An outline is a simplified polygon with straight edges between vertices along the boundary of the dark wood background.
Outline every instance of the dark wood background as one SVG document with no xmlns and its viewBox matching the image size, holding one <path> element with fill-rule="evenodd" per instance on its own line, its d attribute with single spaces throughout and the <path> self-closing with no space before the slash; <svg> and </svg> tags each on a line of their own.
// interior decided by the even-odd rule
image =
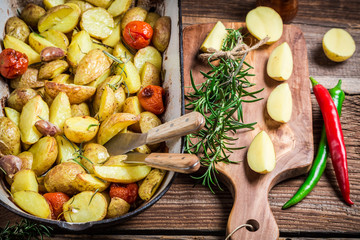
<svg viewBox="0 0 360 240">
<path fill-rule="evenodd" d="M 330 161 L 324 174 L 319 183 L 309 196 L 293 208 L 284 211 L 280 208 L 295 192 L 307 176 L 303 176 L 285 181 L 276 186 L 269 194 L 271 206 L 279 227 L 281 237 L 288 239 L 351 238 L 360 237 L 360 138 L 359 134 L 360 126 L 360 70 L 360 0 L 300 0 L 298 13 L 295 19 L 291 23 L 301 28 L 305 36 L 309 61 L 309 74 L 328 87 L 333 87 L 340 77 L 343 81 L 343 87 L 347 94 L 341 118 L 348 155 L 349 174 L 351 190 L 351 197 L 355 204 L 351 208 L 342 201 Z M 194 182 L 189 176 L 179 175 L 165 196 L 159 202 L 143 213 L 127 222 L 107 229 L 91 230 L 84 233 L 76 233 L 56 232 L 53 238 L 57 240 L 64 239 L 224 239 L 227 219 L 232 206 L 232 198 L 228 190 L 211 193 L 207 188 L 200 185 L 193 186 Z M 255 0 L 239 0 L 235 1 L 219 0 L 214 1 L 206 0 L 183 0 L 181 3 L 183 27 L 193 24 L 221 21 L 244 21 L 247 12 L 255 7 Z M 334 63 L 327 59 L 322 50 L 321 44 L 322 38 L 326 31 L 334 27 L 346 29 L 353 37 L 357 45 L 357 50 L 352 58 L 342 63 Z M 321 129 L 321 116 L 315 98 L 312 96 L 313 116 L 314 142 L 318 143 Z M 4 226 L 10 219 L 11 222 L 20 221 L 19 217 L 0 207 L 0 226 Z"/>
</svg>

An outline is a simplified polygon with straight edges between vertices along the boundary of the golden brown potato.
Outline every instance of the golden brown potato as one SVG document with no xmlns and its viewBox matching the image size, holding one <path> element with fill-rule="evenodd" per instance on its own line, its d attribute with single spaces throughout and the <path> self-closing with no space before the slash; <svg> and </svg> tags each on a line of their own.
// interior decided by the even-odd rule
<svg viewBox="0 0 360 240">
<path fill-rule="evenodd" d="M 46 37 L 44 38 L 53 44 L 57 47 L 62 49 L 65 51 L 67 51 L 67 47 L 69 46 L 69 41 L 67 37 L 64 33 L 51 29 L 41 33 L 41 36 Z"/>
<path fill-rule="evenodd" d="M 142 133 L 147 133 L 149 130 L 162 124 L 160 119 L 154 114 L 150 112 L 146 111 L 140 114 L 140 118 L 139 122 L 140 128 Z"/>
<path fill-rule="evenodd" d="M 124 91 L 123 87 L 119 87 L 119 88 L 115 90 L 114 95 L 115 93 L 115 101 L 116 103 L 115 112 L 122 112 L 123 110 L 123 109 L 125 102 L 126 97 L 125 90 Z"/>
<path fill-rule="evenodd" d="M 104 90 L 101 96 L 99 108 L 99 113 L 98 111 L 97 116 L 100 122 L 104 121 L 107 118 L 112 114 L 115 112 L 116 104 L 115 95 L 113 90 L 107 85 L 106 85 Z"/>
<path fill-rule="evenodd" d="M 114 28 L 110 36 L 105 39 L 102 40 L 102 43 L 106 45 L 111 47 L 112 49 L 121 39 L 121 34 L 120 23 L 121 17 L 119 16 L 114 19 Z"/>
<path fill-rule="evenodd" d="M 160 69 L 156 67 L 156 66 L 149 62 L 145 62 L 145 63 L 142 70 L 140 75 L 141 81 L 141 87 L 143 88 L 149 85 L 152 85 L 161 86 L 160 77 Z"/>
<path fill-rule="evenodd" d="M 21 159 L 22 163 L 21 169 L 31 169 L 32 167 L 33 159 L 33 155 L 32 153 L 28 151 L 24 151 L 24 152 L 19 153 L 17 157 Z"/>
<path fill-rule="evenodd" d="M 14 16 L 8 19 L 5 26 L 5 33 L 18 39 L 24 42 L 26 42 L 27 39 L 30 33 L 29 27 L 28 27 L 24 21 L 19 18 Z"/>
<path fill-rule="evenodd" d="M 134 97 L 130 97 L 126 98 L 124 105 L 123 110 L 125 113 L 130 113 L 135 115 L 139 115 L 143 110 L 140 103 L 138 97 L 136 96 L 132 96 Z"/>
<path fill-rule="evenodd" d="M 67 84 L 71 84 L 75 83 L 73 81 L 73 77 L 71 75 L 67 74 L 60 74 L 51 80 L 53 81 L 51 82 L 62 83 Z"/>
<path fill-rule="evenodd" d="M 31 191 L 38 192 L 38 183 L 36 177 L 35 172 L 29 169 L 23 169 L 21 170 L 15 174 L 12 185 L 11 186 L 11 193 L 13 194 L 16 192 L 28 190 Z"/>
<path fill-rule="evenodd" d="M 111 68 L 108 69 L 100 76 L 90 83 L 86 85 L 88 86 L 92 86 L 97 88 L 110 76 L 111 72 Z"/>
<path fill-rule="evenodd" d="M 171 28 L 171 18 L 167 16 L 163 16 L 158 19 L 155 24 L 153 29 L 153 33 L 152 42 L 158 51 L 163 52 L 165 51 L 168 46 L 170 40 Z"/>
<path fill-rule="evenodd" d="M 114 0 L 108 8 L 108 12 L 114 17 L 119 16 L 126 12 L 129 8 L 131 5 L 132 1 L 130 0 Z"/>
<path fill-rule="evenodd" d="M 19 129 L 14 122 L 9 119 L 5 117 L 0 117 L 0 154 L 5 155 L 17 155 L 19 154 L 21 149 L 20 140 L 20 133 Z"/>
<path fill-rule="evenodd" d="M 19 126 L 20 113 L 14 109 L 9 107 L 6 107 L 4 108 L 5 116 L 15 123 L 16 126 Z"/>
<path fill-rule="evenodd" d="M 72 117 L 70 102 L 68 97 L 65 92 L 60 92 L 55 98 L 50 107 L 49 120 L 53 124 L 58 127 L 61 133 L 63 132 L 64 124 L 67 119 Z"/>
<path fill-rule="evenodd" d="M 10 84 L 11 88 L 15 89 L 18 88 L 39 88 L 44 86 L 45 82 L 42 80 L 38 80 L 38 70 L 34 68 L 29 67 L 24 74 L 15 79 L 11 80 Z"/>
<path fill-rule="evenodd" d="M 51 79 L 66 71 L 69 67 L 69 65 L 66 61 L 62 60 L 54 60 L 56 61 L 52 61 L 45 64 L 40 67 L 38 77 L 40 79 Z"/>
<path fill-rule="evenodd" d="M 81 13 L 83 13 L 87 10 L 94 7 L 94 6 L 87 2 L 78 0 L 66 0 L 67 3 L 73 3 L 78 5 L 81 10 Z"/>
<path fill-rule="evenodd" d="M 87 0 L 87 2 L 88 2 L 95 6 L 99 7 L 104 8 L 106 9 L 110 4 L 112 0 Z"/>
<path fill-rule="evenodd" d="M 41 177 L 37 177 L 38 187 L 38 188 L 39 193 L 43 193 L 41 194 L 47 193 L 47 191 L 44 185 L 44 180 L 45 176 L 39 176 Z"/>
<path fill-rule="evenodd" d="M 98 120 L 89 116 L 83 116 L 81 117 L 73 117 L 69 118 L 65 121 L 64 128 L 64 132 L 66 137 L 71 141 L 77 143 L 86 142 L 92 140 L 96 135 L 98 131 L 99 127 L 100 124 Z"/>
<path fill-rule="evenodd" d="M 85 103 L 81 103 L 79 104 L 75 104 L 71 105 L 71 111 L 72 117 L 91 116 L 90 115 L 90 111 L 88 105 Z"/>
<path fill-rule="evenodd" d="M 29 62 L 29 65 L 42 61 L 40 59 L 40 55 L 27 44 L 24 42 L 16 38 L 9 35 L 5 35 L 3 42 L 5 48 L 11 48 L 25 54 L 28 58 Z"/>
<path fill-rule="evenodd" d="M 72 40 L 68 48 L 67 59 L 74 71 L 82 59 L 92 48 L 92 44 L 93 44 L 91 39 L 89 33 L 83 30 L 76 33 L 72 38 Z"/>
<path fill-rule="evenodd" d="M 77 158 L 77 151 L 79 151 L 79 147 L 75 144 L 73 143 L 69 140 L 62 136 L 59 135 L 55 137 L 58 145 L 58 149 L 57 164 L 59 164 L 65 162 L 73 162 L 72 158 L 73 159 L 75 159 L 78 161 L 81 159 Z"/>
<path fill-rule="evenodd" d="M 146 62 L 150 62 L 151 63 L 160 70 L 161 69 L 162 61 L 162 57 L 158 50 L 155 48 L 151 46 L 146 46 L 148 47 L 143 48 L 138 51 L 134 57 L 134 64 L 135 66 L 141 74 L 143 67 Z"/>
<path fill-rule="evenodd" d="M 90 173 L 94 173 L 93 166 L 93 165 L 100 164 L 104 163 L 110 156 L 106 148 L 103 146 L 99 144 L 93 143 L 89 143 L 85 145 L 83 154 L 84 158 L 81 159 L 81 163 L 87 168 Z"/>
<path fill-rule="evenodd" d="M 111 86 L 112 88 L 116 88 L 121 84 L 122 80 L 120 76 L 119 75 L 116 75 L 108 77 L 102 83 L 98 85 L 97 90 L 92 103 L 93 111 L 95 113 L 97 113 L 99 111 L 101 100 L 102 95 L 106 86 Z"/>
<path fill-rule="evenodd" d="M 69 98 L 70 104 L 79 104 L 83 102 L 84 102 L 90 98 L 95 94 L 96 89 L 95 87 L 87 86 L 83 86 L 79 85 L 71 84 L 58 83 L 50 81 L 46 81 L 45 84 L 45 90 L 48 95 L 52 98 L 55 98 L 59 92 L 65 92 Z"/>
<path fill-rule="evenodd" d="M 30 3 L 31 4 L 27 4 L 25 8 L 22 10 L 20 18 L 25 21 L 29 26 L 35 30 L 36 29 L 37 29 L 39 19 L 46 13 L 45 9 L 37 5 Z"/>
<path fill-rule="evenodd" d="M 132 62 L 133 62 L 134 56 L 120 41 L 115 46 L 113 52 L 113 56 L 114 56 L 125 62 L 131 61 Z"/>
<path fill-rule="evenodd" d="M 29 36 L 29 44 L 36 52 L 40 54 L 43 49 L 47 47 L 55 47 L 55 45 L 50 42 L 40 35 L 34 32 L 32 32 Z"/>
<path fill-rule="evenodd" d="M 103 163 L 103 166 L 121 166 L 126 165 L 123 161 L 127 159 L 127 155 L 123 154 L 125 155 L 119 155 L 111 156 L 107 161 Z"/>
<path fill-rule="evenodd" d="M 152 28 L 154 28 L 156 22 L 161 16 L 158 14 L 154 12 L 149 12 L 147 15 L 145 20 L 144 21 L 151 25 Z"/>
<path fill-rule="evenodd" d="M 32 170 L 37 174 L 35 175 L 39 176 L 47 171 L 53 164 L 56 160 L 58 152 L 58 148 L 56 140 L 54 137 L 47 136 L 42 138 L 33 145 L 31 147 L 28 151 L 32 153 L 33 155 L 33 159 Z"/>
<path fill-rule="evenodd" d="M 12 108 L 20 112 L 22 111 L 24 105 L 30 100 L 38 95 L 36 91 L 30 88 L 18 88 L 11 92 L 11 93 L 7 101 L 7 105 Z"/>
<path fill-rule="evenodd" d="M 51 46 L 49 47 L 45 47 L 45 48 L 41 50 L 40 55 L 41 61 L 44 62 L 48 62 L 56 60 L 61 59 L 65 56 L 65 51 L 62 49 L 57 47 L 53 47 Z"/>
<path fill-rule="evenodd" d="M 111 182 L 124 183 L 124 184 L 131 183 L 139 181 L 143 179 L 148 175 L 151 170 L 151 167 L 145 165 L 127 164 L 128 165 L 118 166 L 109 166 L 95 165 L 94 167 L 94 171 L 95 175 L 104 180 Z"/>
<path fill-rule="evenodd" d="M 64 204 L 63 207 L 65 220 L 68 222 L 87 222 L 98 221 L 104 219 L 106 215 L 107 211 L 107 202 L 105 198 L 102 194 L 96 192 L 90 191 L 85 191 L 76 195 Z"/>
<path fill-rule="evenodd" d="M 135 152 L 137 152 L 145 154 L 150 154 L 151 152 L 151 150 L 148 145 L 144 144 L 145 145 L 142 145 L 134 149 Z"/>
<path fill-rule="evenodd" d="M 0 166 L 2 170 L 6 173 L 6 178 L 7 176 L 9 180 L 10 179 L 12 179 L 17 172 L 21 170 L 22 166 L 22 161 L 19 157 L 12 155 L 5 155 L 0 157 Z M 12 184 L 12 180 L 11 180 L 11 184 Z"/>
<path fill-rule="evenodd" d="M 44 197 L 40 194 L 36 192 L 30 191 L 20 191 L 13 194 L 13 199 L 16 204 L 22 209 L 27 212 L 33 215 L 41 218 L 50 219 L 51 217 L 51 211 L 49 205 Z"/>
<path fill-rule="evenodd" d="M 105 8 L 95 7 L 97 8 L 92 8 L 83 13 L 81 18 L 80 25 L 82 29 L 87 31 L 90 35 L 92 37 L 100 40 L 105 39 L 110 36 L 114 28 L 114 20 L 109 12 L 104 9 Z"/>
<path fill-rule="evenodd" d="M 144 180 L 139 187 L 139 192 L 138 190 L 139 195 L 142 200 L 147 201 L 152 197 L 158 188 L 162 181 L 166 173 L 166 171 L 158 169 L 152 169 L 151 171 Z"/>
<path fill-rule="evenodd" d="M 65 3 L 65 0 L 43 0 L 43 3 L 45 7 L 46 10 L 47 8 L 47 10 L 54 7 Z"/>
<path fill-rule="evenodd" d="M 71 195 L 78 193 L 78 191 L 74 186 L 74 181 L 76 177 L 77 174 L 81 173 L 85 173 L 85 171 L 81 166 L 74 162 L 66 162 L 59 164 L 52 168 L 46 175 L 44 180 L 44 184 L 48 192 L 62 192 Z"/>
<path fill-rule="evenodd" d="M 79 85 L 86 84 L 90 83 L 103 74 L 106 70 L 110 68 L 112 61 L 112 60 L 105 55 L 102 51 L 98 49 L 94 49 L 85 55 L 79 63 L 77 67 L 76 72 L 74 79 L 74 83 Z"/>
<path fill-rule="evenodd" d="M 88 191 L 96 191 L 96 190 L 100 192 L 104 191 L 110 184 L 110 183 L 99 178 L 91 174 L 85 173 L 81 173 L 76 176 L 74 184 L 75 188 L 77 188 L 79 192 Z"/>
<path fill-rule="evenodd" d="M 126 201 L 122 199 L 117 197 L 112 197 L 110 203 L 108 207 L 108 211 L 106 217 L 107 218 L 113 218 L 121 216 L 127 213 L 130 209 L 130 204 L 126 202 Z"/>
<path fill-rule="evenodd" d="M 147 11 L 144 9 L 140 7 L 134 7 L 127 11 L 121 21 L 121 32 L 122 32 L 127 24 L 132 21 L 143 21 L 146 19 Z"/>
</svg>

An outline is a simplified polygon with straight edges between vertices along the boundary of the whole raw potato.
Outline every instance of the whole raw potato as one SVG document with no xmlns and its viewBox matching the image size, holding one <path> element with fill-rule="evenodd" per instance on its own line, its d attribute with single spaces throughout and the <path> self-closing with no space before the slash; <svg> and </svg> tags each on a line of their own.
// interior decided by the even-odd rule
<svg viewBox="0 0 360 240">
<path fill-rule="evenodd" d="M 45 187 L 48 192 L 62 192 L 69 195 L 73 195 L 77 193 L 78 193 L 78 191 L 74 186 L 74 181 L 76 177 L 77 174 L 81 173 L 85 173 L 85 171 L 81 166 L 74 162 L 65 162 L 58 165 L 57 165 L 49 171 L 45 177 L 44 182 Z"/>
</svg>

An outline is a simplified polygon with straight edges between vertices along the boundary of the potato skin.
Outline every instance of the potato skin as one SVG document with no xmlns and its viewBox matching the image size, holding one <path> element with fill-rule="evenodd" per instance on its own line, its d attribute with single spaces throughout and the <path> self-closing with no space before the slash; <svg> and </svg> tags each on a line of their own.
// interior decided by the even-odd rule
<svg viewBox="0 0 360 240">
<path fill-rule="evenodd" d="M 30 88 L 17 88 L 11 93 L 7 101 L 8 106 L 18 111 L 19 112 L 21 112 L 24 105 L 30 100 L 38 95 L 36 91 Z"/>
<path fill-rule="evenodd" d="M 30 26 L 34 29 L 37 29 L 38 22 L 41 17 L 46 13 L 45 9 L 37 5 L 33 4 L 30 3 L 23 9 L 20 16 L 22 20 L 23 20 Z"/>
<path fill-rule="evenodd" d="M 85 103 L 81 103 L 79 104 L 75 104 L 71 105 L 71 107 L 72 117 L 83 116 L 90 116 L 90 111 L 88 105 Z"/>
<path fill-rule="evenodd" d="M 37 174 L 35 175 L 39 176 L 44 173 L 49 169 L 50 169 L 53 164 L 56 160 L 58 152 L 58 146 L 55 138 L 54 137 L 46 136 L 37 141 L 29 150 L 33 155 L 33 159 L 32 170 Z"/>
<path fill-rule="evenodd" d="M 90 173 L 94 173 L 93 164 L 101 164 L 105 162 L 110 156 L 106 148 L 103 146 L 99 144 L 95 143 L 89 143 L 85 145 L 83 155 L 83 156 L 87 158 L 82 158 L 81 163 L 88 169 Z M 88 158 L 91 162 L 87 161 Z"/>
<path fill-rule="evenodd" d="M 9 119 L 5 117 L 0 117 L 0 154 L 7 155 L 15 155 L 19 154 L 21 149 L 20 140 L 20 132 L 18 127 Z"/>
<path fill-rule="evenodd" d="M 144 21 L 147 15 L 147 11 L 144 9 L 140 7 L 134 7 L 127 11 L 121 21 L 121 33 L 125 28 L 125 27 L 129 22 L 134 21 Z"/>
<path fill-rule="evenodd" d="M 162 17 L 160 17 L 156 22 L 153 29 L 154 31 L 152 41 L 153 45 L 157 48 L 158 51 L 163 52 L 165 51 L 168 46 L 170 38 L 171 30 L 171 21 L 170 17 L 166 16 Z"/>
<path fill-rule="evenodd" d="M 29 27 L 28 27 L 24 21 L 19 18 L 14 16 L 8 19 L 5 26 L 5 33 L 18 39 L 24 42 L 26 42 L 27 39 L 30 33 Z"/>
<path fill-rule="evenodd" d="M 64 72 L 69 68 L 69 64 L 66 61 L 62 60 L 54 60 L 56 61 L 52 61 L 45 64 L 40 67 L 38 77 L 40 79 L 50 79 L 54 78 L 60 74 Z"/>
<path fill-rule="evenodd" d="M 15 79 L 11 80 L 10 84 L 11 88 L 15 89 L 20 88 L 40 88 L 44 86 L 45 82 L 42 80 L 38 80 L 38 70 L 35 68 L 31 68 L 30 66 L 25 72 L 24 74 L 19 77 Z"/>
<path fill-rule="evenodd" d="M 42 62 L 48 62 L 60 59 L 64 57 L 65 55 L 65 53 L 63 49 L 55 47 L 46 47 L 41 51 L 40 56 Z"/>
<path fill-rule="evenodd" d="M 69 195 L 73 195 L 77 193 L 78 193 L 78 191 L 74 186 L 74 181 L 76 177 L 77 174 L 81 173 L 85 173 L 85 171 L 81 166 L 76 163 L 70 162 L 65 162 L 58 165 L 57 165 L 50 170 L 45 177 L 44 182 L 45 187 L 48 192 L 62 192 Z"/>
<path fill-rule="evenodd" d="M 126 201 L 122 199 L 117 197 L 112 197 L 114 198 L 111 198 L 107 213 L 106 218 L 113 218 L 121 216 L 127 213 L 130 209 L 130 204 L 126 202 Z"/>
<path fill-rule="evenodd" d="M 152 169 L 151 171 L 145 179 L 141 184 L 139 188 L 139 195 L 142 200 L 147 201 L 152 197 L 161 183 L 166 173 L 166 171 L 158 169 Z"/>
<path fill-rule="evenodd" d="M 161 86 L 160 77 L 160 68 L 159 70 L 156 66 L 149 62 L 145 62 L 145 63 L 141 72 L 140 76 L 141 80 L 141 84 L 142 88 L 143 88 L 149 85 Z"/>
</svg>

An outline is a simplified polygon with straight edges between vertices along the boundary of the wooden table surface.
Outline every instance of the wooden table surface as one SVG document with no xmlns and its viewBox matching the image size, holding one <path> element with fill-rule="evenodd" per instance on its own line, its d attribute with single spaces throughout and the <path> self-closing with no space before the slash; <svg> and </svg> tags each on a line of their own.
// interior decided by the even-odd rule
<svg viewBox="0 0 360 240">
<path fill-rule="evenodd" d="M 360 129 L 360 67 L 360 0 L 339 0 L 335 1 L 307 0 L 300 0 L 298 13 L 295 19 L 291 23 L 301 28 L 305 36 L 309 61 L 309 74 L 328 87 L 333 87 L 340 77 L 343 81 L 343 87 L 347 94 L 341 118 L 348 155 L 349 174 L 352 200 L 356 203 L 351 207 L 347 206 L 341 199 L 340 193 L 330 161 L 324 174 L 319 183 L 309 196 L 296 206 L 284 211 L 281 207 L 295 192 L 299 186 L 304 182 L 305 176 L 285 181 L 277 185 L 269 194 L 271 206 L 280 230 L 280 237 L 288 239 L 355 238 L 360 236 L 360 138 L 358 134 Z M 170 189 L 160 201 L 143 213 L 125 223 L 106 229 L 90 230 L 83 233 L 55 232 L 53 239 L 208 239 L 224 239 L 227 220 L 233 202 L 230 192 L 226 189 L 212 194 L 206 187 L 199 185 L 194 186 L 194 180 L 185 175 L 178 175 Z M 183 27 L 193 24 L 221 21 L 244 21 L 247 12 L 255 7 L 255 0 L 240 0 L 234 1 L 218 0 L 214 1 L 204 0 L 183 0 L 181 3 Z M 335 27 L 346 29 L 353 37 L 357 45 L 357 50 L 353 57 L 343 63 L 334 63 L 327 59 L 322 50 L 321 41 L 326 31 Z M 314 139 L 315 144 L 319 141 L 321 125 L 321 116 L 316 100 L 312 97 Z M 0 207 L 0 226 L 4 226 L 10 219 L 11 222 L 20 221 L 19 217 Z"/>
</svg>

